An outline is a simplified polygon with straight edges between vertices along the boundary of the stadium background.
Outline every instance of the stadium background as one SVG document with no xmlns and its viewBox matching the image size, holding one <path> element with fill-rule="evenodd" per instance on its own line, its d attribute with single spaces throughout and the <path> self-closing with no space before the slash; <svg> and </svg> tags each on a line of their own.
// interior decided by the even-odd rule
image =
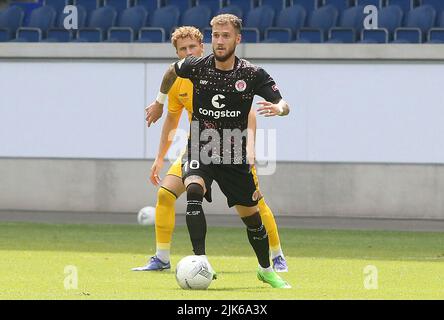
<svg viewBox="0 0 444 320">
<path fill-rule="evenodd" d="M 443 47 L 438 44 L 367 44 L 246 43 L 238 46 L 237 55 L 262 66 L 274 77 L 292 109 L 290 117 L 259 120 L 258 161 L 277 156 L 276 174 L 260 176 L 261 187 L 276 215 L 301 216 L 432 219 L 443 219 L 444 201 L 442 192 L 444 172 L 442 164 L 444 160 L 442 118 Z M 137 212 L 142 206 L 155 204 L 156 189 L 147 183 L 149 169 L 156 154 L 161 128 L 161 121 L 147 129 L 144 120 L 144 106 L 154 99 L 166 65 L 176 59 L 171 43 L 25 43 L 14 41 L 0 44 L 0 86 L 5 94 L 0 97 L 0 170 L 1 176 L 0 209 L 4 211 Z M 207 207 L 208 214 L 230 214 L 219 191 L 215 191 L 215 204 Z M 183 198 L 177 205 L 177 212 L 182 214 L 185 207 Z M 186 118 L 183 114 L 180 128 L 187 130 Z M 205 52 L 212 52 L 207 44 Z"/>
</svg>

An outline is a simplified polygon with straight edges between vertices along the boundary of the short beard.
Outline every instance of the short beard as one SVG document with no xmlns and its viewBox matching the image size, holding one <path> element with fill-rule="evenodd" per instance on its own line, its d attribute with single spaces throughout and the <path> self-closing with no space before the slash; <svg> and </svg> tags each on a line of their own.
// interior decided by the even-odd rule
<svg viewBox="0 0 444 320">
<path fill-rule="evenodd" d="M 218 62 L 225 62 L 234 54 L 235 50 L 235 48 L 232 49 L 232 50 L 225 55 L 221 57 L 218 57 L 215 52 L 217 51 L 213 49 L 213 53 L 215 58 Z"/>
</svg>

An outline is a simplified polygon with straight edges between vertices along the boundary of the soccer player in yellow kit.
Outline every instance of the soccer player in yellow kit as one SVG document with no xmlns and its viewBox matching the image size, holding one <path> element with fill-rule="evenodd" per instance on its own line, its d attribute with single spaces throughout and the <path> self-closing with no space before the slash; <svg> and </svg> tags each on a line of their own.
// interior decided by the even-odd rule
<svg viewBox="0 0 444 320">
<path fill-rule="evenodd" d="M 158 271 L 170 269 L 170 248 L 175 222 L 175 200 L 186 191 L 182 181 L 181 156 L 171 166 L 165 178 L 161 181 L 158 175 L 164 164 L 164 158 L 172 142 L 170 133 L 177 128 L 183 110 L 186 109 L 190 122 L 193 109 L 193 84 L 189 79 L 177 78 L 168 94 L 168 113 L 163 125 L 158 154 L 151 169 L 150 180 L 155 185 L 160 186 L 157 197 L 155 222 L 156 242 L 156 253 L 145 266 L 133 268 L 132 271 Z M 288 268 L 281 247 L 276 223 L 273 214 L 261 194 L 258 194 L 259 213 L 268 234 L 271 257 L 273 262 L 273 267 L 276 272 L 287 272 Z M 191 55 L 199 57 L 203 55 L 203 36 L 197 28 L 187 26 L 176 29 L 171 38 L 179 59 Z M 163 101 L 158 101 L 146 108 L 148 126 L 155 122 L 161 117 L 163 110 Z M 251 109 L 247 126 L 255 132 L 256 128 L 256 113 Z M 252 170 L 257 190 L 259 190 L 255 167 L 253 165 Z"/>
</svg>

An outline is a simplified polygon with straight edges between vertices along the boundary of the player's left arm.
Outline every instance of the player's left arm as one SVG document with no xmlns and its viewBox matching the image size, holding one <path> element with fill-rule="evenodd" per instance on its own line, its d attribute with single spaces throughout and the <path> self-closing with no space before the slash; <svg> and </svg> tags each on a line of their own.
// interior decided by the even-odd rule
<svg viewBox="0 0 444 320">
<path fill-rule="evenodd" d="M 265 101 L 261 101 L 256 104 L 262 106 L 257 109 L 260 115 L 265 115 L 266 117 L 275 116 L 285 116 L 289 114 L 290 108 L 287 102 L 283 100 L 280 91 L 275 82 L 273 78 L 263 69 L 259 67 L 258 72 L 256 91 L 255 93 L 259 95 L 265 99 Z"/>
<path fill-rule="evenodd" d="M 281 99 L 277 103 L 273 103 L 268 101 L 261 101 L 256 103 L 262 106 L 257 109 L 260 115 L 264 115 L 265 117 L 276 116 L 285 116 L 289 114 L 290 110 L 289 106 L 285 100 Z"/>
</svg>

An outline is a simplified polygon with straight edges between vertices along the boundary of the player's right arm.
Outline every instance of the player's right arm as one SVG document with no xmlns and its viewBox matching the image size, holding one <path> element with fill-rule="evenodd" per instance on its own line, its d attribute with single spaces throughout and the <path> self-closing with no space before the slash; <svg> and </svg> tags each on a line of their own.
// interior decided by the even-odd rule
<svg viewBox="0 0 444 320">
<path fill-rule="evenodd" d="M 169 149 L 171 145 L 173 136 L 176 129 L 177 129 L 181 114 L 181 112 L 171 112 L 169 111 L 163 125 L 159 144 L 158 153 L 151 168 L 150 179 L 153 185 L 159 186 L 161 181 L 159 174 L 163 166 L 165 156 Z"/>
<path fill-rule="evenodd" d="M 167 95 L 169 91 L 173 85 L 178 76 L 184 78 L 190 78 L 195 70 L 195 67 L 204 59 L 200 57 L 189 56 L 175 63 L 171 64 L 164 75 L 160 88 L 158 95 L 155 101 L 152 103 L 145 109 L 146 113 L 146 119 L 148 127 L 150 127 L 151 123 L 155 123 L 162 115 L 163 111 L 163 106 Z"/>
<path fill-rule="evenodd" d="M 151 168 L 150 181 L 155 185 L 159 185 L 161 181 L 159 173 L 163 166 L 165 156 L 170 148 L 176 130 L 183 110 L 185 108 L 183 104 L 179 99 L 180 86 L 182 82 L 178 79 L 173 86 L 168 95 L 168 112 L 162 128 L 159 146 L 157 155 Z"/>
<path fill-rule="evenodd" d="M 155 101 L 151 103 L 148 107 L 145 108 L 147 125 L 149 128 L 151 124 L 156 122 L 162 116 L 163 110 L 163 106 L 167 95 L 169 91 L 173 85 L 175 80 L 177 79 L 177 75 L 175 69 L 174 64 L 171 64 L 168 69 L 164 75 L 158 95 Z"/>
</svg>

